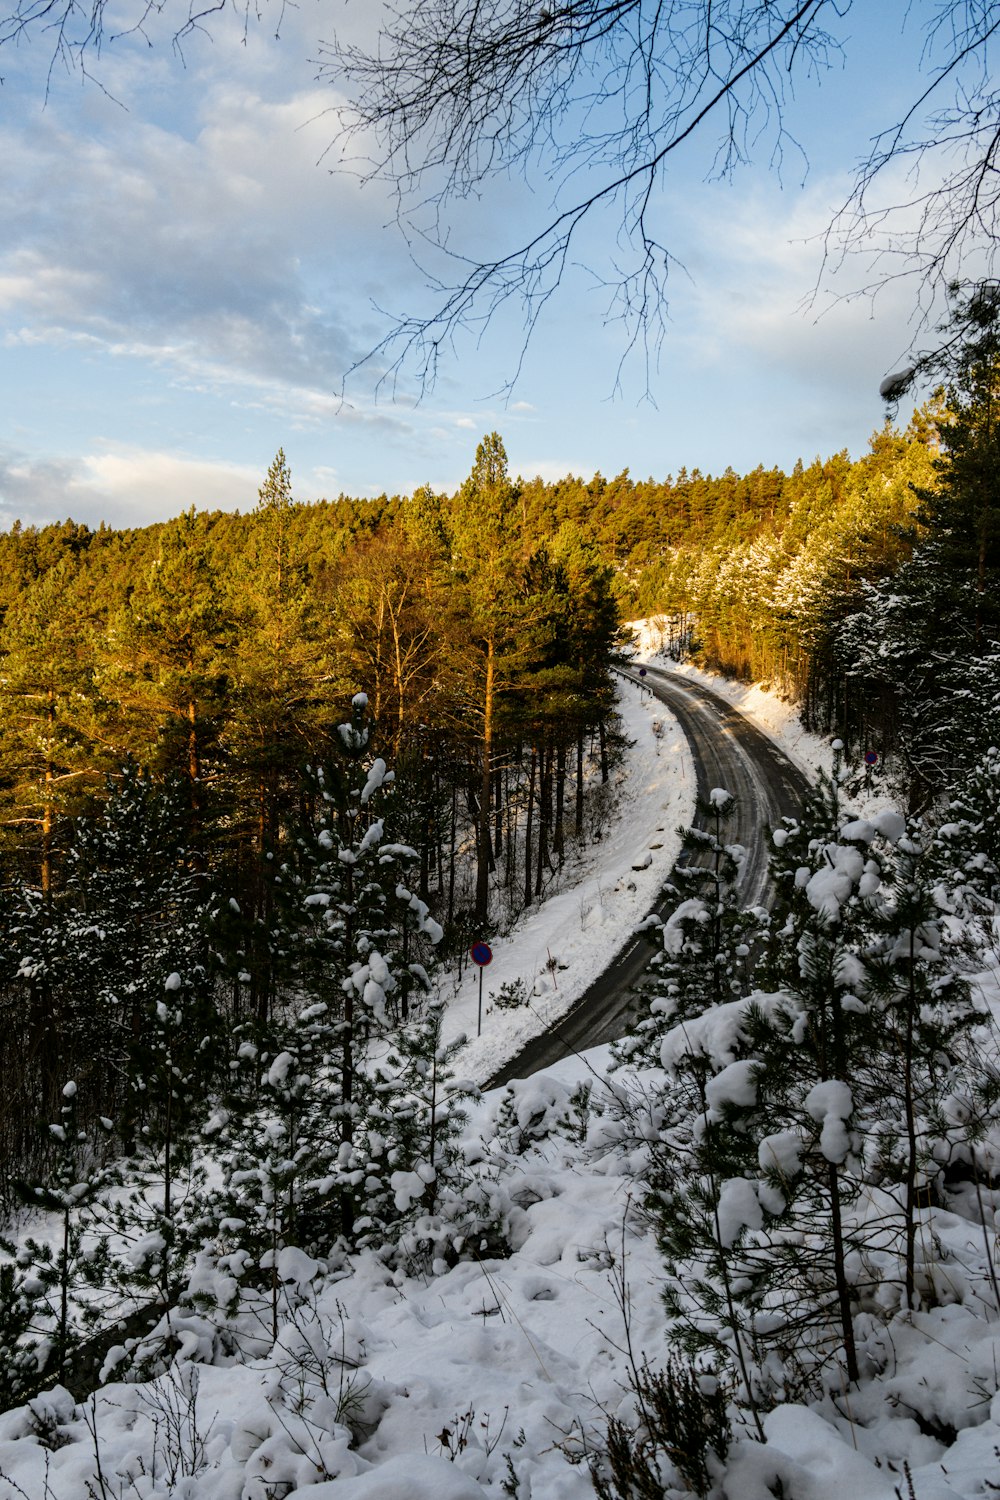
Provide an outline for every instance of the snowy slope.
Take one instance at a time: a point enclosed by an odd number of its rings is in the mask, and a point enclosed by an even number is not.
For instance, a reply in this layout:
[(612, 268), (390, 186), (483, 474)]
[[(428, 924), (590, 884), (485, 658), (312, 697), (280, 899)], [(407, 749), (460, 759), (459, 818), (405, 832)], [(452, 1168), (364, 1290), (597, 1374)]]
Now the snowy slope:
[[(58, 1391), (0, 1418), (0, 1500), (444, 1500), (581, 1500), (594, 1494), (584, 1457), (602, 1444), (608, 1415), (635, 1416), (628, 1385), (631, 1363), (661, 1365), (668, 1355), (656, 1249), (634, 1205), (636, 1185), (603, 1115), (580, 1116), (571, 1097), (581, 1082), (606, 1093), (608, 1049), (599, 1049), (483, 1099), (465, 1127), (468, 1150), (493, 1172), (510, 1250), (505, 1258), (482, 1252), (434, 1275), (390, 1268), (373, 1253), (360, 1254), (329, 1278), (308, 1258), (286, 1257), (283, 1328), (273, 1347), (263, 1318), (249, 1306), (234, 1321), (194, 1314), (174, 1315), (173, 1329), (189, 1356), (154, 1382), (107, 1385), (83, 1408)], [(717, 1492), (731, 1500), (956, 1500), (981, 1500), (1000, 1485), (1000, 1311), (992, 1296), (990, 1259), (996, 1236), (955, 1213), (935, 1212), (926, 1221), (927, 1254), (940, 1268), (940, 1307), (870, 1324), (864, 1382), (810, 1408), (789, 1402), (765, 1417), (765, 1445), (739, 1429)], [(578, 880), (495, 942), (485, 995), (520, 977), (533, 991), (531, 1012), (486, 1012), (482, 1039), (475, 1039), (478, 976), (467, 974), (448, 1007), (450, 1035), (472, 1032), (458, 1071), (486, 1076), (536, 1027), (567, 1009), (647, 910), (676, 853), (675, 826), (690, 818), (694, 783), (685, 749), (671, 727), (657, 749), (651, 704), (630, 693), (622, 704), (632, 748), (618, 822)], [(789, 749), (794, 730), (776, 701), (761, 693), (737, 703)], [(638, 1085), (618, 1072), (607, 1097)], [(814, 765), (821, 750), (800, 740), (801, 759)]]
[[(566, 872), (562, 889), (522, 917), (511, 932), (492, 941), (493, 961), (483, 974), (483, 1031), (477, 1039), (479, 977), (470, 965), (459, 982), (448, 981), (445, 991), (448, 1001), (446, 1038), (470, 1037), (456, 1065), (463, 1074), (485, 1080), (520, 1049), (526, 1039), (541, 1032), (567, 1012), (611, 960), (650, 909), (672, 867), (681, 846), (677, 830), (690, 822), (694, 811), (695, 779), (687, 742), (672, 716), (638, 690), (621, 683), (619, 709), (630, 748), (625, 765), (616, 773), (615, 808), (599, 842), (588, 845), (575, 868)], [(529, 1006), (512, 1011), (490, 1010), (491, 999), (504, 986), (521, 980), (531, 997)]]

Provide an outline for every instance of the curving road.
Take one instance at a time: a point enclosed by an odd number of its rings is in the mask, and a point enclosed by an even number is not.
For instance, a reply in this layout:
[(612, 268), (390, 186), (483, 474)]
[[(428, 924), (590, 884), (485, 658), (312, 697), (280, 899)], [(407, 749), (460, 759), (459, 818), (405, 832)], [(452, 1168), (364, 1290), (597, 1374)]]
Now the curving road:
[[(654, 667), (647, 667), (643, 677), (634, 669), (621, 670), (620, 675), (641, 686), (669, 708), (688, 738), (694, 759), (699, 797), (707, 798), (712, 788), (723, 787), (734, 794), (739, 802), (735, 824), (726, 825), (730, 842), (742, 844), (747, 852), (738, 887), (744, 906), (768, 903), (767, 830), (784, 816), (798, 813), (807, 784), (805, 777), (773, 742), (733, 706), (708, 688)], [(490, 1079), (486, 1087), (494, 1087), (549, 1066), (574, 1052), (615, 1039), (627, 1031), (634, 988), (652, 957), (653, 949), (644, 936), (632, 934), (604, 973), (586, 991), (569, 1013), (547, 1033), (530, 1040), (520, 1052)]]

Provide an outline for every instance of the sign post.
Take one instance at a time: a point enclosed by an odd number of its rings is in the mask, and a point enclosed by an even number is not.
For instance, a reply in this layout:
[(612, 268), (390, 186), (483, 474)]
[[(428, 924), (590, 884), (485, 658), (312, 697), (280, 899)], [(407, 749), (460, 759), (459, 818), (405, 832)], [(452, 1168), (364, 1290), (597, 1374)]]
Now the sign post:
[(489, 945), (483, 941), (478, 941), (471, 946), (470, 954), (473, 962), (479, 970), (477, 1037), (481, 1036), (482, 1014), (483, 980), (483, 970), (492, 960), (492, 951)]

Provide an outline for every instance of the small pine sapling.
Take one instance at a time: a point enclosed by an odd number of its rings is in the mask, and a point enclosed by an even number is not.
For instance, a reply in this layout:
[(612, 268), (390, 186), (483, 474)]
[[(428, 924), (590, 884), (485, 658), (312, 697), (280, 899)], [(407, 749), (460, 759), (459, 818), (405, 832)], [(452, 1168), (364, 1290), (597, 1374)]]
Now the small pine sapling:
[(378, 1246), (390, 1258), (398, 1254), (411, 1266), (418, 1264), (440, 1270), (460, 1257), (466, 1247), (480, 1248), (485, 1235), (491, 1244), (496, 1240), (496, 1207), (489, 1180), (465, 1161), (460, 1139), (465, 1117), (461, 1102), (477, 1093), (473, 1085), (455, 1079), (450, 1063), (463, 1038), (447, 1046), (441, 1040), (442, 1007), (433, 1004), (420, 1016), (398, 1029), (387, 1056), (374, 1067), (372, 1099), (363, 1139), (366, 1156), (364, 1218), (358, 1224), (366, 1243)]
[[(139, 1123), (135, 1150), (127, 1168), (127, 1193), (108, 1210), (108, 1222), (125, 1247), (117, 1264), (124, 1288), (153, 1295), (161, 1305), (170, 1308), (178, 1289), (198, 1212), (205, 1167), (195, 1154), (207, 1081), (217, 1069), (218, 1026), (208, 974), (191, 951), (197, 928), (182, 927), (173, 956), (186, 960), (183, 973), (173, 968), (162, 977), (159, 996), (147, 990), (147, 1008), (132, 1086), (137, 1099), (133, 1110)], [(172, 955), (163, 953), (164, 967)]]
[[(917, 1231), (950, 1162), (972, 1155), (969, 1124), (981, 1111), (954, 1110), (956, 1095), (976, 1093), (976, 1079), (990, 1086), (989, 1056), (996, 1054), (995, 1044), (979, 1036), (974, 1044), (969, 1033), (985, 1019), (973, 1003), (969, 985), (961, 970), (968, 961), (966, 931), (956, 912), (963, 898), (952, 894), (939, 872), (940, 856), (930, 830), (913, 819), (904, 830), (900, 819), (888, 850), (880, 855), (881, 881), (877, 901), (872, 901), (872, 938), (865, 956), (869, 1001), (884, 1027), (878, 1066), (874, 1066), (868, 1113), (877, 1126), (870, 1138), (876, 1146), (872, 1168), (884, 1193), (901, 1196), (904, 1306), (917, 1307)], [(854, 829), (857, 839), (877, 838), (878, 830), (860, 821)]]
[(753, 968), (753, 956), (765, 927), (765, 913), (741, 908), (736, 887), (743, 849), (725, 841), (725, 830), (737, 811), (736, 797), (721, 788), (697, 802), (699, 825), (682, 831), (683, 852), (666, 893), (676, 903), (663, 923), (649, 919), (648, 930), (662, 945), (650, 967), (642, 992), (650, 1011), (637, 1025), (634, 1036), (616, 1047), (617, 1060), (635, 1059), (656, 1065), (659, 1042), (666, 1030), (677, 1022), (749, 991)]
[[(48, 1127), (53, 1155), (51, 1171), (43, 1184), (16, 1183), (17, 1196), (26, 1207), (52, 1215), (57, 1231), (54, 1243), (28, 1235), (16, 1246), (0, 1240), (0, 1247), (13, 1256), (24, 1275), (20, 1286), (32, 1303), (30, 1327), (47, 1352), (38, 1364), (41, 1377), (64, 1383), (76, 1344), (99, 1320), (103, 1306), (93, 1295), (81, 1300), (80, 1292), (106, 1292), (109, 1273), (109, 1246), (100, 1211), (109, 1187), (118, 1180), (115, 1168), (100, 1165), (99, 1149), (78, 1122), (78, 1089), (73, 1080), (63, 1086), (60, 1119)], [(103, 1121), (107, 1132), (112, 1121)]]

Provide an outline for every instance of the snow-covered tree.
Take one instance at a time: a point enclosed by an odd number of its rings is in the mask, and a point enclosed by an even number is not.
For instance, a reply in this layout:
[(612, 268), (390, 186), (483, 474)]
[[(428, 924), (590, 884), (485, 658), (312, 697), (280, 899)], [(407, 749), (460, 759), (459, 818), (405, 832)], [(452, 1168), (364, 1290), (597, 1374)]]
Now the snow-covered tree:
[(641, 994), (650, 1011), (638, 1023), (633, 1034), (617, 1044), (617, 1057), (634, 1061), (641, 1057), (654, 1065), (664, 1030), (749, 990), (754, 950), (765, 928), (765, 913), (741, 908), (736, 884), (745, 850), (724, 837), (738, 807), (734, 795), (719, 787), (697, 802), (698, 824), (682, 831), (682, 852), (664, 896), (675, 903), (663, 923), (650, 919), (647, 931), (659, 944)]
[[(64, 1383), (73, 1350), (83, 1335), (100, 1321), (109, 1288), (109, 1247), (102, 1212), (109, 1187), (118, 1180), (115, 1167), (101, 1164), (102, 1144), (95, 1145), (78, 1121), (78, 1088), (72, 1079), (64, 1084), (59, 1119), (47, 1127), (53, 1154), (52, 1166), (43, 1183), (17, 1182), (19, 1201), (29, 1210), (50, 1215), (56, 1231), (54, 1240), (27, 1233), (18, 1244), (0, 1239), (0, 1247), (13, 1256), (21, 1273), (20, 1290), (30, 1299), (31, 1315), (24, 1332), (30, 1335), (40, 1377)], [(103, 1133), (110, 1133), (113, 1121), (104, 1119)]]
[(400, 1258), (412, 1269), (427, 1266), (441, 1270), (469, 1249), (479, 1253), (485, 1240), (495, 1246), (499, 1205), (494, 1178), (481, 1164), (472, 1168), (462, 1153), (460, 1137), (465, 1118), (462, 1102), (479, 1091), (454, 1076), (452, 1058), (464, 1037), (447, 1046), (441, 1040), (441, 1006), (434, 1004), (397, 1029), (386, 1057), (374, 1065), (371, 1098), (363, 1139), (366, 1163), (364, 1220), (357, 1223), (359, 1241), (378, 1247), (387, 1258)]
[(661, 1038), (658, 1057), (668, 1077), (650, 1112), (648, 1200), (668, 1268), (667, 1303), (688, 1346), (728, 1351), (747, 1396), (771, 1400), (797, 1380), (807, 1389), (828, 1381), (841, 1359), (848, 1379), (857, 1380), (864, 1362), (854, 1329), (859, 1306), (914, 1307), (935, 1294), (918, 1254), (919, 1229), (933, 1194), (942, 1192), (947, 1165), (969, 1157), (968, 1121), (977, 1114), (986, 1129), (996, 1107), (995, 1066), (975, 1062), (966, 1039), (977, 1018), (963, 974), (963, 937), (952, 894), (940, 879), (931, 835), (892, 810), (861, 820), (842, 805), (839, 759), (832, 777), (820, 781), (798, 821), (789, 819), (773, 834), (779, 902), (768, 941), (765, 968), (770, 988), (684, 1017)]
[(239, 1252), (241, 1272), (268, 1286), (276, 1330), (280, 1254), (293, 1247), (320, 1258), (369, 1240), (372, 1219), (366, 1204), (378, 1188), (369, 1159), (381, 1154), (392, 1067), (384, 1060), (406, 1018), (419, 1030), (423, 1023), (413, 1000), (428, 993), (427, 951), (440, 939), (441, 929), (405, 881), (417, 852), (384, 836), (394, 792), (394, 774), (370, 750), (371, 725), (364, 694), (355, 695), (351, 720), (339, 727), (344, 758), (307, 771), (301, 794), (307, 814), (275, 876), (275, 950), (280, 962), (287, 1014), (275, 1016), (267, 1028), (249, 1027), (233, 1062), (232, 1095), (214, 1133), (225, 1186), (211, 1205), (215, 1242), (231, 1266)]

